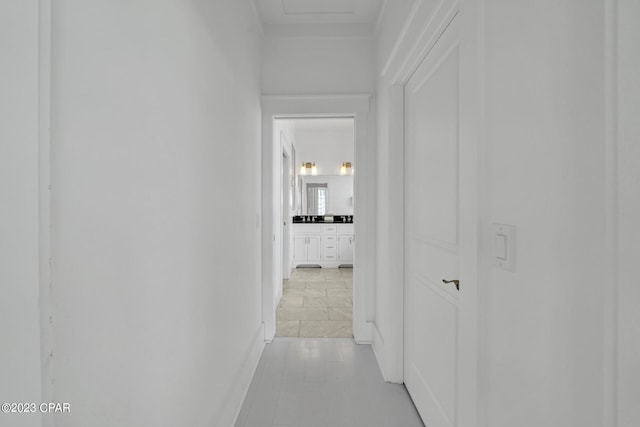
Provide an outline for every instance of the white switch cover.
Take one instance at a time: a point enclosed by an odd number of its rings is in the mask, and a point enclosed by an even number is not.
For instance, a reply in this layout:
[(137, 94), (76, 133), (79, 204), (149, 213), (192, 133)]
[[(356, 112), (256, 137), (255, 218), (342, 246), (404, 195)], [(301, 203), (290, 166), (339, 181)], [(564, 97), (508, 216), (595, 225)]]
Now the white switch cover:
[(505, 235), (501, 234), (497, 234), (495, 237), (495, 245), (496, 243), (495, 252), (495, 257), (499, 260), (506, 261), (507, 257), (507, 240)]
[(511, 272), (515, 271), (515, 260), (516, 238), (516, 230), (515, 226), (502, 224), (492, 224), (494, 237), (493, 260), (493, 265), (497, 267)]

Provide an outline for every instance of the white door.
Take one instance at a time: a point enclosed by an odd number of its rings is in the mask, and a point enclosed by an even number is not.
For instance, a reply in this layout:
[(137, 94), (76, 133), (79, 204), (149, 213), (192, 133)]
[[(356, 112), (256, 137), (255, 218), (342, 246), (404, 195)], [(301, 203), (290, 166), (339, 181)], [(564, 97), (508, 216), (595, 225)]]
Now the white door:
[[(459, 280), (461, 237), (459, 233), (461, 216), (460, 165), (461, 147), (459, 143), (460, 125), (460, 62), (458, 16), (451, 23), (405, 87), (405, 329), (404, 372), (406, 385), (426, 425), (430, 427), (444, 427), (459, 426), (460, 378), (459, 342), (461, 318), (466, 315), (461, 310), (460, 300), (466, 282), (460, 280), (461, 292), (454, 283), (446, 284), (442, 280)], [(464, 363), (469, 363), (465, 355)]]

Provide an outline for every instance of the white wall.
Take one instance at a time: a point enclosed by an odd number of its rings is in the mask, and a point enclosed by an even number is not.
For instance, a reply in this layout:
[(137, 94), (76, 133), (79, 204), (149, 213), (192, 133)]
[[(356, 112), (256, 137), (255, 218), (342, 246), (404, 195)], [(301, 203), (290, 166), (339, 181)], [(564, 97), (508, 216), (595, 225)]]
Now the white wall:
[(231, 426), (263, 345), (260, 304), (260, 72), (261, 66), (259, 36), (250, 6), (244, 1), (137, 0), (128, 2), (61, 0), (53, 4), (52, 123), (53, 248), (55, 400), (72, 403), (72, 414), (57, 417), (57, 426)]
[[(0, 338), (0, 402), (40, 402), (42, 398), (40, 346), (39, 281), (39, 190), (38, 113), (39, 1), (11, 0), (0, 2), (0, 236)], [(42, 426), (42, 416), (38, 413), (30, 415), (0, 413), (0, 424), (15, 426)]]
[(265, 38), (264, 51), (263, 89), (265, 94), (323, 94), (372, 93), (375, 88), (373, 71), (375, 55), (372, 38), (362, 37), (282, 37), (273, 36)]
[[(487, 425), (601, 426), (603, 422), (603, 290), (610, 285), (604, 275), (605, 211), (604, 164), (604, 48), (603, 1), (573, 1), (561, 3), (553, 2), (518, 4), (500, 1), (485, 1), (485, 115), (487, 221), (517, 225), (517, 272), (511, 273), (491, 268), (481, 293), (485, 334), (481, 349), (481, 369), (485, 377), (482, 389)], [(487, 237), (481, 251), (490, 256), (491, 246)]]
[(354, 169), (357, 165), (354, 164), (354, 130), (352, 126), (351, 129), (337, 130), (338, 129), (330, 130), (306, 131), (296, 130), (294, 136), (294, 143), (296, 147), (298, 160), (298, 173), (301, 162), (315, 162), (318, 175), (339, 175), (342, 163), (347, 161), (352, 162)]
[(634, 0), (618, 0), (618, 14), (619, 30), (617, 34), (619, 45), (616, 53), (618, 57), (618, 88), (617, 92), (619, 149), (618, 153), (619, 211), (619, 232), (618, 251), (619, 255), (618, 296), (618, 306), (619, 310), (617, 322), (619, 328), (618, 343), (618, 389), (619, 403), (617, 407), (619, 427), (631, 427), (640, 425), (640, 407), (637, 403), (640, 399), (640, 316), (638, 308), (640, 304), (640, 288), (637, 281), (640, 276), (640, 228), (637, 223), (640, 216), (640, 198), (637, 193), (640, 186), (640, 123), (640, 87), (637, 76), (640, 75), (640, 28), (637, 24), (640, 17), (640, 3)]
[[(478, 287), (480, 306), (480, 352), (479, 425), (490, 427), (515, 426), (602, 426), (604, 414), (604, 299), (607, 287), (605, 241), (606, 192), (605, 185), (605, 38), (604, 1), (520, 2), (484, 0), (480, 24), (481, 68), (478, 73), (484, 96), (480, 116), (483, 142), (481, 164), (484, 171), (479, 183), (481, 240), (479, 248), (481, 271)], [(379, 78), (378, 95), (378, 268), (376, 326), (379, 334), (374, 347), (387, 378), (396, 379), (399, 355), (392, 350), (388, 338), (401, 326), (393, 314), (397, 307), (398, 265), (382, 245), (393, 232), (390, 207), (399, 184), (391, 172), (398, 159), (389, 154), (401, 149), (401, 141), (388, 139), (398, 121), (393, 106), (399, 96), (391, 75)], [(492, 268), (490, 263), (492, 248), (490, 225), (493, 221), (517, 226), (517, 265), (515, 274)], [(403, 27), (395, 8), (385, 18), (380, 28), (378, 71), (382, 75), (390, 55), (395, 54), (398, 62), (410, 53), (394, 52), (394, 41)], [(409, 16), (410, 6), (401, 1), (398, 5)], [(473, 2), (462, 2), (463, 10)]]

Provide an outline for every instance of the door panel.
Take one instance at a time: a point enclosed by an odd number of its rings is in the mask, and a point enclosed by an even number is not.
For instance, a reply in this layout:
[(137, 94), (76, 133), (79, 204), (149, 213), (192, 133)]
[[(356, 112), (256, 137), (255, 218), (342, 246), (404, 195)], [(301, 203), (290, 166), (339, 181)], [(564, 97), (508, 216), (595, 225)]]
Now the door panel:
[[(413, 294), (419, 303), (414, 306), (413, 319), (416, 325), (414, 332), (426, 332), (430, 334), (430, 339), (415, 339), (412, 346), (412, 356), (415, 361), (409, 365), (415, 375), (408, 376), (406, 383), (408, 388), (413, 391), (420, 390), (427, 395), (427, 401), (415, 402), (428, 426), (427, 418), (434, 425), (452, 426), (455, 419), (455, 379), (456, 371), (455, 367), (457, 316), (457, 300), (450, 298), (439, 289), (419, 279), (414, 279), (415, 292)], [(425, 330), (421, 329), (426, 325), (430, 326)]]
[(419, 261), (420, 265), (414, 270), (414, 274), (424, 281), (435, 284), (437, 289), (447, 293), (457, 299), (458, 297), (458, 292), (455, 286), (443, 286), (442, 281), (443, 278), (453, 279), (457, 278), (459, 268), (457, 251), (452, 251), (447, 248), (443, 248), (429, 241), (416, 237), (413, 248), (413, 254), (415, 259)]
[(353, 255), (351, 240), (352, 242), (352, 236), (343, 235), (338, 237), (339, 243), (339, 260), (342, 262), (351, 263), (353, 259)]
[(321, 257), (320, 248), (321, 244), (321, 240), (319, 235), (308, 235), (307, 257), (309, 261), (319, 261)]
[(411, 146), (414, 152), (412, 157), (416, 162), (413, 172), (415, 181), (420, 183), (421, 198), (414, 201), (415, 213), (413, 223), (415, 232), (422, 237), (451, 245), (457, 245), (458, 215), (458, 55), (458, 50), (455, 46), (427, 76), (418, 75), (413, 78), (423, 79), (413, 83), (410, 89), (414, 112), (419, 115), (419, 120), (414, 120), (414, 134), (416, 143)]
[(405, 359), (405, 383), (426, 425), (430, 427), (451, 427), (457, 425), (457, 383), (459, 304), (459, 293), (454, 284), (442, 284), (442, 279), (459, 279), (459, 147), (458, 143), (459, 125), (459, 58), (457, 22), (455, 18), (405, 87)]
[(306, 251), (306, 237), (308, 236), (296, 234), (294, 238), (294, 258), (297, 263), (305, 262), (307, 258)]

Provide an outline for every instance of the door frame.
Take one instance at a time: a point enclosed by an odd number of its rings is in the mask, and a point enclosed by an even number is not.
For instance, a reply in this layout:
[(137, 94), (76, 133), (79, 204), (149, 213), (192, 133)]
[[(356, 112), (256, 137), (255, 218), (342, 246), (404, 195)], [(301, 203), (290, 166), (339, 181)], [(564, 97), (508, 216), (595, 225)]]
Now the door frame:
[(354, 291), (353, 328), (354, 338), (357, 343), (370, 343), (372, 339), (375, 299), (375, 152), (373, 145), (374, 126), (370, 119), (371, 96), (367, 94), (349, 95), (315, 95), (263, 96), (262, 101), (262, 284), (262, 317), (266, 342), (271, 342), (276, 334), (275, 313), (277, 308), (276, 287), (281, 277), (277, 277), (277, 266), (282, 265), (279, 232), (279, 210), (277, 206), (280, 200), (275, 191), (279, 192), (281, 187), (279, 170), (274, 169), (276, 162), (273, 156), (282, 156), (279, 140), (275, 134), (274, 119), (309, 117), (353, 117), (355, 126), (354, 163), (358, 172), (354, 176), (354, 233), (358, 241), (354, 253)]
[[(480, 59), (483, 46), (480, 31), (481, 4), (473, 0), (442, 0), (434, 11), (425, 1), (417, 4), (408, 18), (391, 54), (383, 67), (381, 78), (389, 84), (389, 139), (392, 146), (396, 142), (399, 154), (389, 158), (389, 170), (404, 170), (404, 125), (405, 121), (404, 102), (404, 87), (429, 53), (454, 17), (461, 20), (460, 67), (460, 109), (461, 125), (459, 138), (462, 146), (463, 140), (467, 150), (460, 160), (460, 166), (466, 170), (468, 177), (477, 177), (460, 183), (465, 195), (460, 207), (472, 221), (461, 222), (461, 253), (460, 278), (465, 294), (460, 300), (460, 310), (467, 310), (469, 323), (460, 324), (459, 355), (458, 365), (466, 369), (457, 373), (457, 425), (473, 427), (479, 425), (478, 419), (479, 373), (478, 365), (480, 361), (479, 346), (483, 332), (478, 296), (486, 284), (488, 262), (479, 260), (480, 223), (487, 218), (485, 190), (478, 179), (484, 169), (482, 154), (484, 149), (480, 123), (483, 115), (482, 102), (483, 91)], [(394, 305), (395, 319), (393, 336), (388, 337), (389, 344), (394, 346), (395, 356), (385, 369), (393, 375), (404, 380), (404, 285), (404, 233), (405, 203), (404, 196), (398, 196), (402, 203), (402, 212), (395, 213), (404, 219), (401, 224), (390, 222), (388, 234), (403, 236), (393, 246), (398, 249), (390, 262), (391, 268), (402, 274), (402, 295)], [(404, 172), (401, 179), (395, 179), (389, 183), (390, 193), (404, 194)], [(460, 357), (473, 357), (476, 363), (460, 363)], [(411, 35), (420, 34), (417, 40)]]
[[(280, 222), (282, 223), (281, 234), (282, 243), (281, 248), (282, 259), (281, 264), (282, 279), (286, 279), (290, 278), (291, 260), (290, 245), (285, 243), (290, 242), (291, 234), (291, 220), (290, 216), (291, 194), (291, 183), (292, 161), (293, 163), (292, 152), (288, 149), (287, 145), (282, 142), (282, 138), (287, 138), (282, 133), (280, 136), (281, 157), (282, 161), (281, 168), (282, 172), (281, 177), (281, 203)], [(281, 287), (279, 293), (281, 295)], [(284, 224), (286, 221), (286, 227)]]

